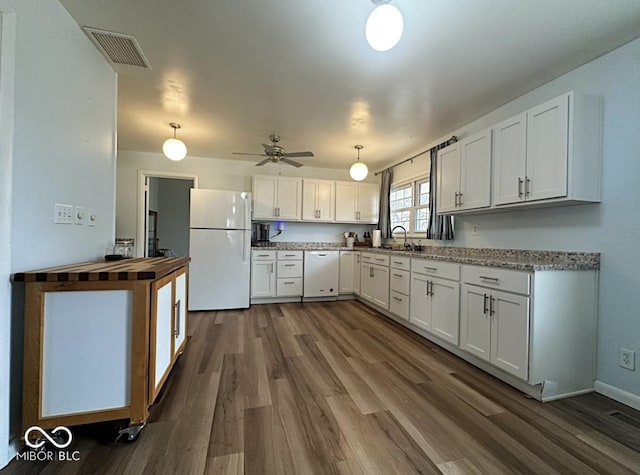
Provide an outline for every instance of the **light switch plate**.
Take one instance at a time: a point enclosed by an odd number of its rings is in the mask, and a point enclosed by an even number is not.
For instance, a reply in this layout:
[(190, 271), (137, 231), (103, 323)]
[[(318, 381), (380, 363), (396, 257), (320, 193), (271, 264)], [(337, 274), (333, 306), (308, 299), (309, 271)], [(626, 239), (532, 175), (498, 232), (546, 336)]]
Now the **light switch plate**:
[(81, 206), (77, 206), (75, 207), (74, 216), (74, 221), (76, 225), (83, 225), (86, 223), (87, 219), (87, 212), (85, 208)]
[(55, 224), (73, 224), (73, 206), (69, 205), (61, 204), (55, 204), (54, 221)]
[(90, 227), (96, 227), (97, 217), (95, 210), (96, 209), (89, 208), (87, 212), (87, 225)]

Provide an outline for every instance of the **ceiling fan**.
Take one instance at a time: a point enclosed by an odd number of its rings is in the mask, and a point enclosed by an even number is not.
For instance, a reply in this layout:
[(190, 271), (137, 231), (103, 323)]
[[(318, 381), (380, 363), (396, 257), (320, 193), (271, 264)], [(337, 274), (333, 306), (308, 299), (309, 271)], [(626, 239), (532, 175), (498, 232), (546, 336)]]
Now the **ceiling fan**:
[(233, 154), (263, 156), (268, 157), (255, 165), (258, 166), (262, 166), (269, 162), (277, 163), (282, 162), (297, 167), (301, 167), (304, 165), (289, 159), (291, 158), (314, 157), (313, 153), (309, 151), (299, 152), (287, 152), (282, 146), (278, 145), (280, 138), (277, 134), (271, 134), (268, 139), (273, 143), (270, 145), (262, 143), (264, 149), (264, 153), (251, 153), (233, 152)]

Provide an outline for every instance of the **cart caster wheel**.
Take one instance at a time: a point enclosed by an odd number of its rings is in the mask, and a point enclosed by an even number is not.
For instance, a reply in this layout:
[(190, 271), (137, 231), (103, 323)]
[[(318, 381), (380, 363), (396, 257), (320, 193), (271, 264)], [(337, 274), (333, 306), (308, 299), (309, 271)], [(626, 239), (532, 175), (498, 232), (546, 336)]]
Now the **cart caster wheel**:
[(147, 423), (143, 423), (139, 425), (129, 426), (121, 429), (117, 432), (115, 443), (132, 443), (136, 441), (146, 424)]

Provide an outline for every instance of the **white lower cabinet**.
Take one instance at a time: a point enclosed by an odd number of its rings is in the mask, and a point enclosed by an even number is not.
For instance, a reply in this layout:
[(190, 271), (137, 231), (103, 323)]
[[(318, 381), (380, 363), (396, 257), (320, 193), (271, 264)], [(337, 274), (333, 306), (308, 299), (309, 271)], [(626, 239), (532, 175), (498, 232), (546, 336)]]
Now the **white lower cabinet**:
[(467, 283), (462, 284), (460, 347), (478, 357), (523, 380), (527, 380), (529, 375), (530, 307), (530, 273), (493, 269), (488, 270), (479, 267), (463, 266), (463, 278)]
[[(545, 401), (592, 391), (595, 377), (595, 344), (597, 315), (598, 271), (594, 269), (584, 270), (546, 270), (524, 271), (411, 257), (409, 294), (403, 276), (409, 267), (393, 254), (391, 260), (382, 253), (362, 252), (361, 259), (360, 297), (364, 303), (372, 303), (384, 313), (400, 321), (408, 319), (408, 326), (441, 346), (538, 400)], [(381, 289), (385, 282), (389, 285), (385, 294)]]
[(361, 252), (354, 252), (353, 273), (353, 292), (356, 296), (361, 294)]
[(389, 267), (386, 266), (363, 261), (361, 265), (361, 297), (370, 301), (376, 305), (385, 309), (389, 309)]
[(276, 277), (275, 268), (276, 258), (275, 251), (252, 251), (251, 274), (251, 297), (256, 298), (275, 297), (276, 293)]
[(340, 262), (339, 285), (339, 294), (350, 294), (354, 293), (354, 281), (355, 251), (340, 251)]
[(277, 251), (276, 256), (276, 263), (277, 267), (276, 278), (276, 297), (298, 297), (303, 295), (303, 251)]
[(390, 260), (390, 278), (389, 287), (390, 291), (389, 306), (389, 311), (405, 320), (409, 320), (410, 296), (410, 273), (408, 269), (410, 269), (410, 259), (404, 257), (392, 256)]
[(419, 327), (454, 345), (458, 345), (459, 337), (459, 265), (419, 259), (411, 259), (411, 296), (409, 321)]

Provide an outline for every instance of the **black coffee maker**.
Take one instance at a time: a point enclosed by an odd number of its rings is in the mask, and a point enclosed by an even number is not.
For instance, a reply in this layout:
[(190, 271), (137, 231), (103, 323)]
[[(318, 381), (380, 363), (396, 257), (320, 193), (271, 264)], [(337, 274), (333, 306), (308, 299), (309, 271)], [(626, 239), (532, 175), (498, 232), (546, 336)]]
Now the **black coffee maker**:
[(270, 223), (252, 223), (252, 245), (264, 245), (269, 243), (270, 237)]

